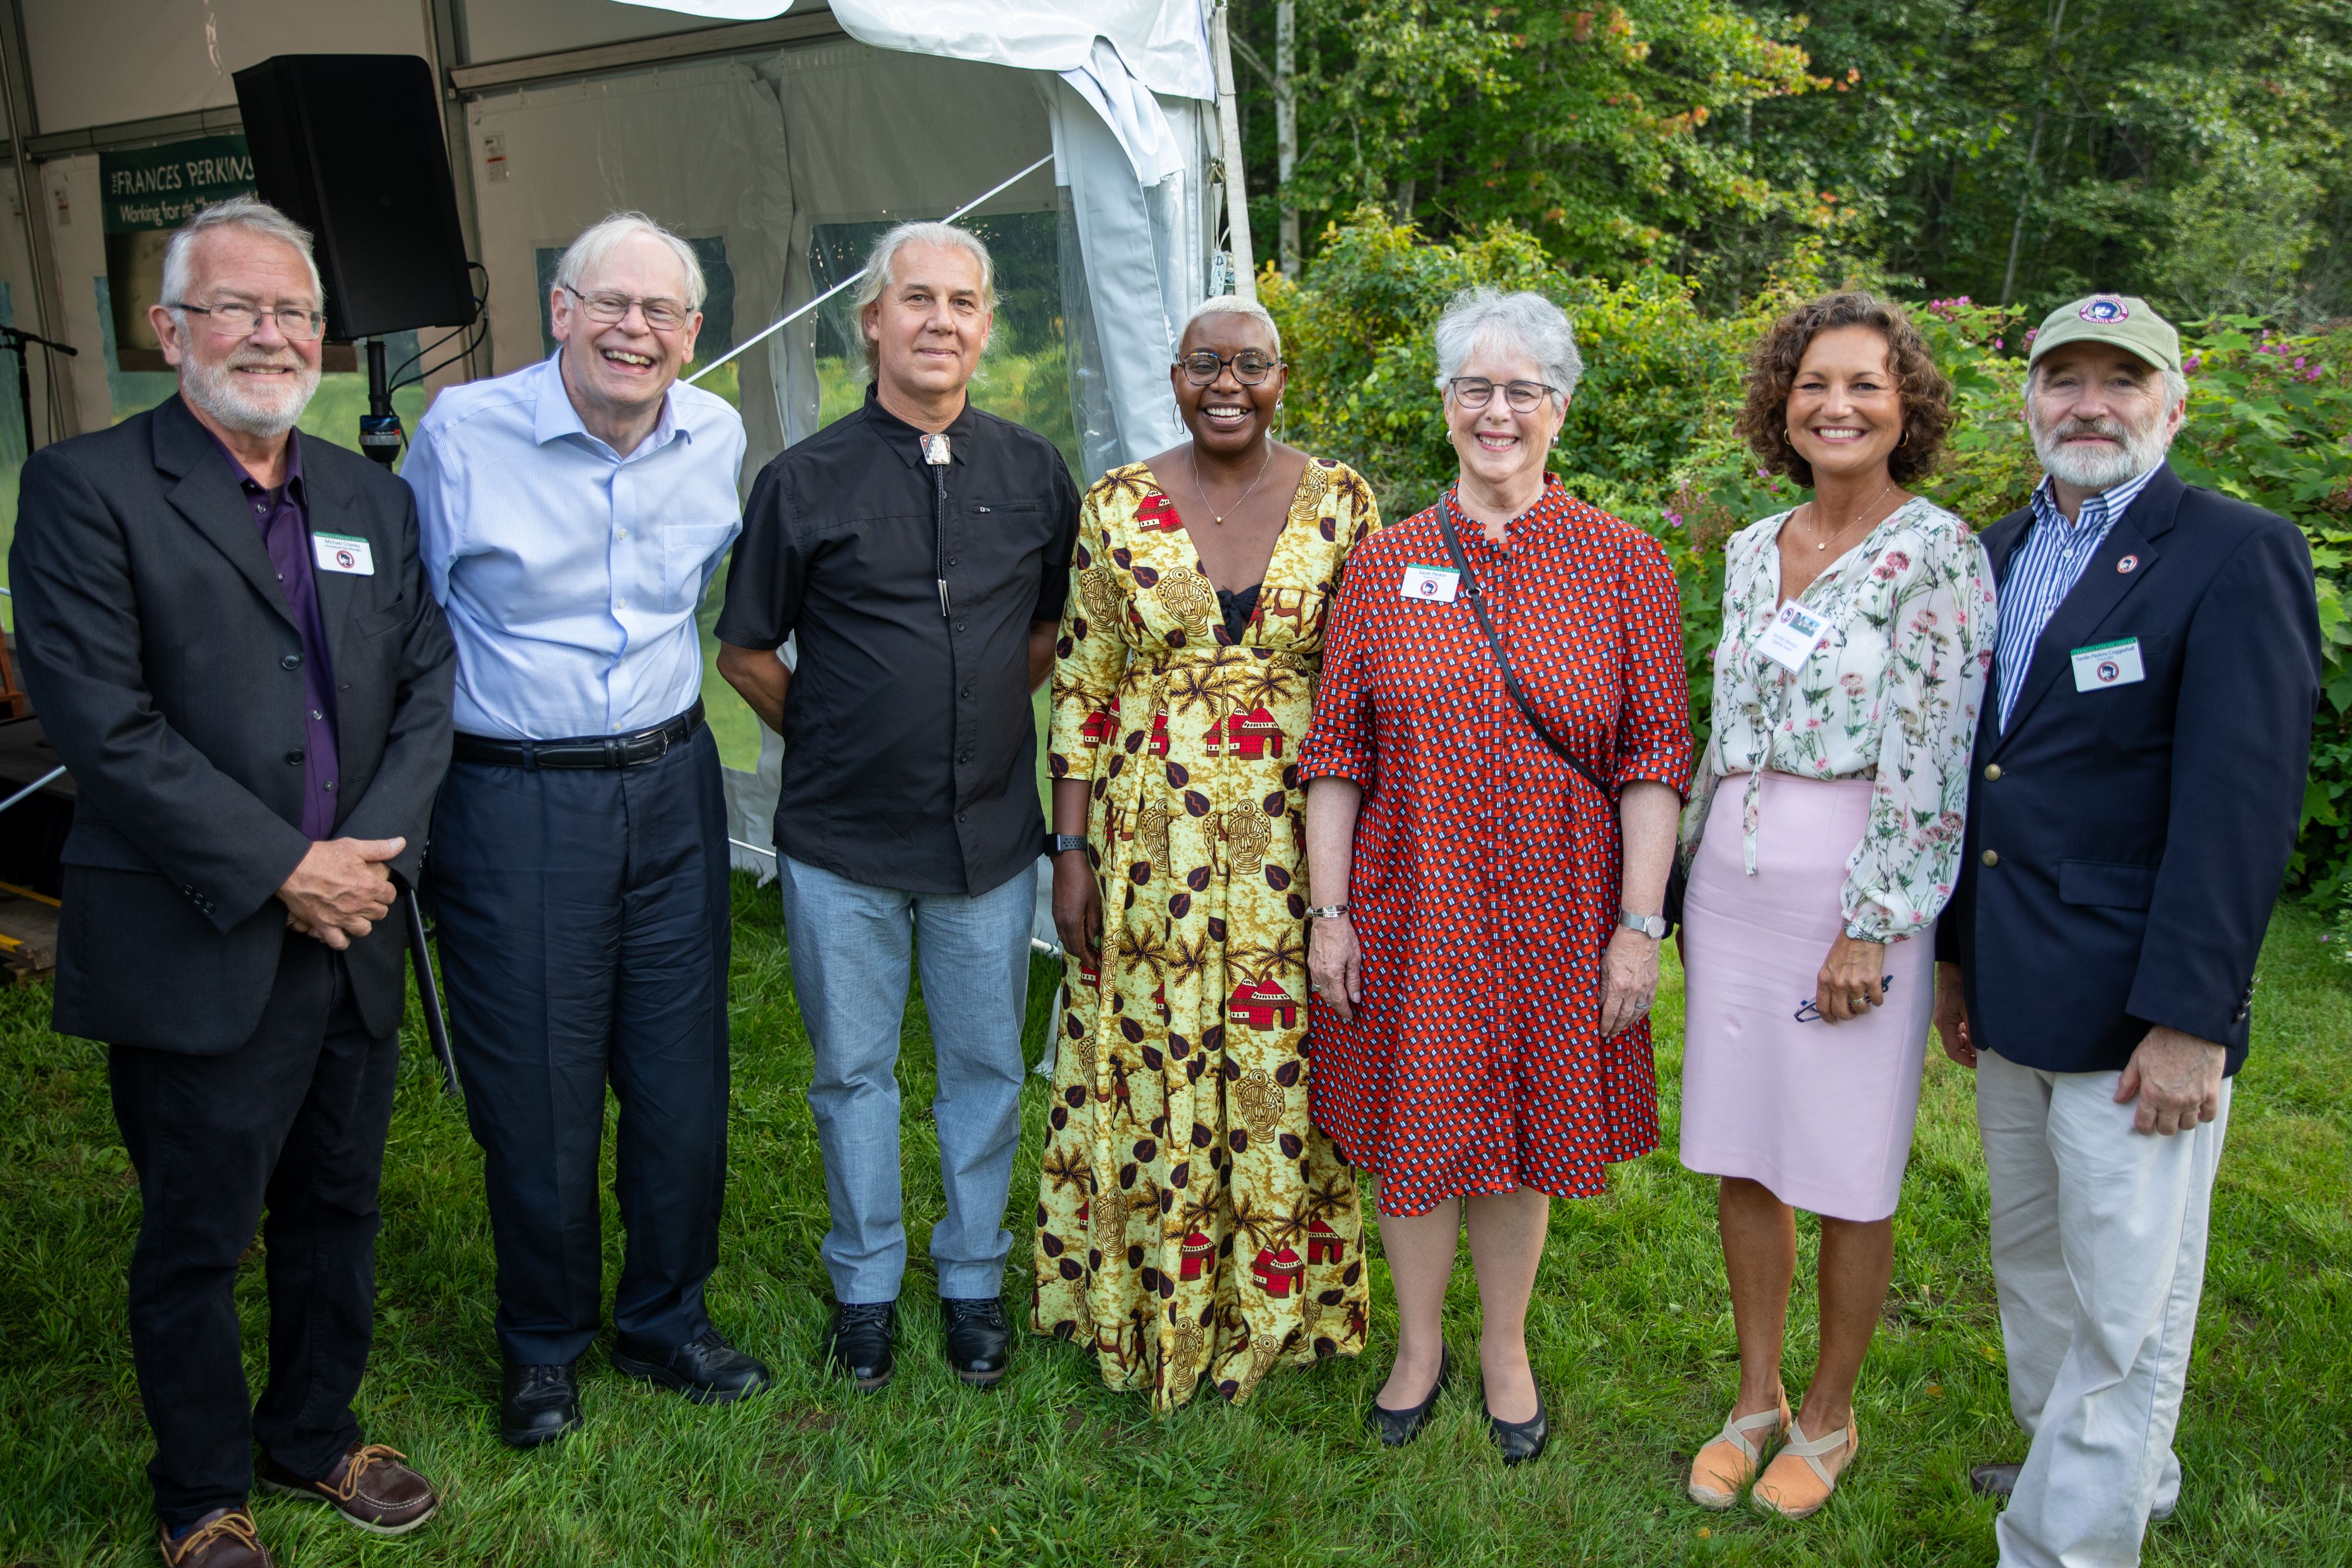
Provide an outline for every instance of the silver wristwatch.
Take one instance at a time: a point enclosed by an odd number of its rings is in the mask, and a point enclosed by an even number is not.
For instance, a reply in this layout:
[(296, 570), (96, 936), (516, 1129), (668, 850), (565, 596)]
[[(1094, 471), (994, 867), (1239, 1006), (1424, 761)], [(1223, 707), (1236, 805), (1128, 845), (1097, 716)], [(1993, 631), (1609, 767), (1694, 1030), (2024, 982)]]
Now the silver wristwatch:
[(1349, 914), (1349, 906), (1346, 902), (1326, 905), (1307, 907), (1305, 914), (1308, 918), (1328, 920), (1344, 917)]
[(1843, 934), (1851, 940), (1869, 942), (1884, 946), (1888, 939), (1883, 936), (1874, 936), (1864, 929), (1856, 923), (1849, 922), (1844, 926)]
[(1641, 915), (1621, 909), (1618, 924), (1623, 927), (1641, 932), (1654, 940), (1663, 940), (1668, 933), (1669, 927), (1663, 915)]

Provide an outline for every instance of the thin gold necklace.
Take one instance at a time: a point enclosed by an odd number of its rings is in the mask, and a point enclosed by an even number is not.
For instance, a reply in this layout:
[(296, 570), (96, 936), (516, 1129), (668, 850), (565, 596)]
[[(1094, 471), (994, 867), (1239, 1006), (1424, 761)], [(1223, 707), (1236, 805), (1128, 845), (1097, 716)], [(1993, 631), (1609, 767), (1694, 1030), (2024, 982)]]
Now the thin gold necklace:
[(1218, 515), (1199, 473), (1197, 462), (1197, 443), (1188, 446), (1188, 458), (1197, 489), (1212, 512), (1213, 524), (1221, 527), (1226, 516), (1234, 515), (1256, 489), (1270, 467), (1273, 444), (1270, 439), (1262, 438), (1265, 445), (1265, 455), (1258, 473), (1250, 485), (1223, 515)]
[[(1826, 550), (1830, 543), (1841, 538), (1862, 520), (1885, 495), (1895, 487), (1892, 479), (1871, 497), (1851, 521), (1827, 538), (1816, 543), (1816, 551)], [(1808, 512), (1818, 510), (1818, 499), (1808, 503)]]

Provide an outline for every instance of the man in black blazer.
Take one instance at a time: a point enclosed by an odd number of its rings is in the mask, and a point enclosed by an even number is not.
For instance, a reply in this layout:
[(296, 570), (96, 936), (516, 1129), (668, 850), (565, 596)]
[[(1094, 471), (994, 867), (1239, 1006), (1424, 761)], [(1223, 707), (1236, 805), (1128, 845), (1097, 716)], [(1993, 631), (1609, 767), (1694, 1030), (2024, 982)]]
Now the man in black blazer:
[[(390, 1448), (363, 1442), (350, 1407), (369, 1351), (377, 1196), (404, 1001), (404, 943), (390, 873), (414, 877), (450, 745), (453, 642), (420, 577), (416, 515), (406, 486), (364, 457), (291, 430), (319, 382), (322, 295), (307, 233), (262, 203), (244, 198), (206, 208), (171, 240), (154, 324), (181, 390), (153, 411), (39, 452), (26, 464), (10, 572), (26, 685), (79, 793), (67, 846), (54, 1026), (106, 1042), (116, 1118), (140, 1180), (143, 1213), (128, 1277), (134, 1368), (158, 1451), (149, 1466), (167, 1564), (236, 1568), (270, 1562), (247, 1506), (257, 1439), (270, 1488), (326, 1504), (376, 1534), (414, 1529), (438, 1506), (433, 1489)], [(271, 1377), (249, 1406), (232, 1286), (265, 1208)]]
[(2026, 389), (2025, 415), (2047, 474), (2030, 505), (1984, 533), (2000, 589), (1992, 701), (1977, 739), (1961, 879), (1937, 932), (1939, 1032), (1952, 1059), (1977, 1071), (1979, 1119), (1991, 1186), (1991, 1247), (2015, 1416), (2032, 1440), (2025, 1460), (1972, 1471), (1977, 1490), (2010, 1498), (1997, 1528), (2003, 1565), (2137, 1562), (2147, 1521), (2169, 1515), (2182, 1481), (2172, 1448), (2201, 1286), (2210, 1191), (2227, 1124), (2231, 1079), (2247, 1054), (2253, 969), (2298, 825), (2321, 664), (2312, 568), (2304, 536), (2284, 517), (2179, 480), (2164, 459), (2186, 411), (2178, 334), (2140, 299), (2101, 294), (2060, 308), (2037, 330)]

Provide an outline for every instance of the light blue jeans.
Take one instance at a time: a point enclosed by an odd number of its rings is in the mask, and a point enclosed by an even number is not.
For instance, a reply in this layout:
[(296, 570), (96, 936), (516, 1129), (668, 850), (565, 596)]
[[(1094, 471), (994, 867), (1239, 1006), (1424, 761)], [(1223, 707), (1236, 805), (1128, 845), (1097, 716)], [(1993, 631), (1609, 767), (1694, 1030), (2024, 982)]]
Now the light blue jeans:
[(902, 1213), (899, 1130), (900, 1093), (895, 1072), (908, 989), (910, 951), (919, 957), (938, 1071), (933, 1116), (940, 1145), (947, 1212), (931, 1233), (930, 1253), (943, 1298), (997, 1297), (1013, 1238), (1003, 1225), (1018, 1139), (1018, 1100), (1024, 1075), (1021, 1035), (1025, 1015), (1036, 871), (1034, 862), (1001, 886), (977, 895), (924, 894), (867, 885), (782, 856), (779, 873), (794, 985), (815, 1058), (810, 1101), (820, 1138), (832, 1223), (820, 1250), (840, 1303), (889, 1302), (898, 1296), (908, 1252)]

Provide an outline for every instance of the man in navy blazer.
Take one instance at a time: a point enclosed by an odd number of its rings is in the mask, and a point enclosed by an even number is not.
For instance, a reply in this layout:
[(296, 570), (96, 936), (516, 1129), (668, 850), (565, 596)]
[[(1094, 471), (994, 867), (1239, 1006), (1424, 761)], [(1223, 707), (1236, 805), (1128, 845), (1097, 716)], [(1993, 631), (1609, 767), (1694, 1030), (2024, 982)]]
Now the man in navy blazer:
[(2247, 1054), (2254, 965), (2297, 829), (2321, 666), (2312, 567), (2303, 534), (2284, 517), (2179, 480), (2164, 459), (2186, 411), (2178, 333), (2140, 299), (2103, 294), (2059, 308), (2037, 330), (2024, 409), (2046, 475), (2030, 504), (1984, 533), (2000, 589), (1992, 702), (1976, 743), (1962, 877), (1937, 932), (1939, 1033), (1952, 1060), (1974, 1068), (1990, 1187), (1991, 1247), (2015, 1416), (2032, 1439), (2026, 1460), (1973, 1470), (1978, 1491), (2010, 1498), (1997, 1528), (2003, 1565), (2136, 1563), (2147, 1520), (2169, 1515), (2182, 1481), (2172, 1448), (2201, 1287), (2210, 1191), (2226, 1127), (2232, 1078)]

